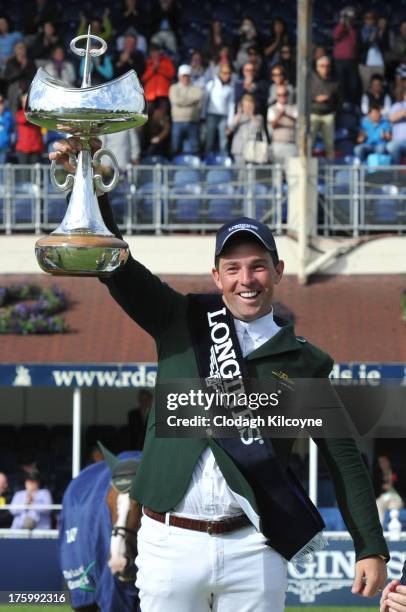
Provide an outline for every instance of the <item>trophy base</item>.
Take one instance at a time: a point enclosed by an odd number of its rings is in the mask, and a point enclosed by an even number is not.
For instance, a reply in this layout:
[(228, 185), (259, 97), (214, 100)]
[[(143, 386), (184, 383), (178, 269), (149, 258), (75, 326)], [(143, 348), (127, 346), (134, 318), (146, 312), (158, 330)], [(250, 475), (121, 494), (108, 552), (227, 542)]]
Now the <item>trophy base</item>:
[(58, 235), (52, 234), (37, 241), (35, 247), (35, 253), (39, 265), (44, 271), (53, 275), (78, 276), (91, 276), (108, 277), (121, 268), (127, 261), (129, 253), (129, 248), (127, 243), (113, 236), (81, 234)]

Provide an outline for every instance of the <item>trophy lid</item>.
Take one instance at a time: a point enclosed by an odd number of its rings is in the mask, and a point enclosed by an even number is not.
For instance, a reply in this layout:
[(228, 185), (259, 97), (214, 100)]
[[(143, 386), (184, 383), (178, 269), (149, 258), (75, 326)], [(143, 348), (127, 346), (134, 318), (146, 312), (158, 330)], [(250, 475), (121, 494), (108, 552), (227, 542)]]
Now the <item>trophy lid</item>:
[[(71, 49), (79, 55), (85, 56), (85, 66), (82, 88), (68, 87), (62, 82), (49, 75), (43, 68), (39, 68), (29, 88), (25, 111), (28, 121), (46, 128), (88, 138), (94, 136), (125, 130), (143, 125), (147, 120), (143, 90), (134, 69), (109, 82), (94, 86), (90, 86), (90, 56), (101, 55), (108, 47), (103, 40), (93, 35), (89, 34), (75, 38), (71, 43)], [(103, 44), (99, 49), (90, 49), (90, 39), (95, 39)], [(83, 38), (87, 39), (86, 50), (75, 46), (76, 41)]]

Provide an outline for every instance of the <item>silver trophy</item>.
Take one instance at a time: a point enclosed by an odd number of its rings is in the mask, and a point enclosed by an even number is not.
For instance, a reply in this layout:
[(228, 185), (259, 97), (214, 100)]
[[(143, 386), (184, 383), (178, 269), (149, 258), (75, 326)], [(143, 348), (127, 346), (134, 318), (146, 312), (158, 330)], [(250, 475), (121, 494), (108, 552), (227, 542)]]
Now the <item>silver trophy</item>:
[[(97, 194), (110, 191), (117, 185), (119, 174), (117, 161), (111, 151), (100, 149), (92, 156), (89, 140), (94, 137), (143, 125), (147, 120), (143, 91), (136, 74), (133, 70), (112, 81), (97, 86), (91, 87), (91, 59), (106, 52), (107, 46), (104, 40), (91, 34), (90, 27), (87, 35), (77, 37), (69, 44), (74, 53), (85, 58), (84, 73), (81, 88), (72, 88), (51, 77), (43, 68), (39, 68), (29, 89), (25, 115), (29, 121), (43, 127), (79, 137), (82, 145), (82, 151), (77, 155), (70, 155), (70, 163), (75, 169), (74, 175), (69, 172), (63, 182), (58, 181), (56, 162), (52, 162), (50, 171), (52, 183), (61, 191), (72, 191), (67, 211), (61, 224), (49, 235), (37, 241), (35, 251), (39, 265), (46, 272), (57, 275), (109, 276), (127, 261), (129, 251), (127, 243), (115, 237), (104, 224), (97, 201)], [(110, 157), (113, 167), (113, 178), (105, 184), (99, 169), (102, 156)], [(86, 48), (77, 47), (78, 40), (86, 39)]]

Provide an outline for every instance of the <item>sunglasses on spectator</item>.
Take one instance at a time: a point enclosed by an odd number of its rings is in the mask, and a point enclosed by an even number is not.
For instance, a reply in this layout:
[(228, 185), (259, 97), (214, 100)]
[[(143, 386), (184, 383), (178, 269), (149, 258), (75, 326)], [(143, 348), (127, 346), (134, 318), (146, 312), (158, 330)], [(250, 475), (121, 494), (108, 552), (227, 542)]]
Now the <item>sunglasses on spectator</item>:
[(277, 92), (276, 97), (287, 97), (288, 95), (288, 93), (286, 92), (284, 93), (278, 93)]

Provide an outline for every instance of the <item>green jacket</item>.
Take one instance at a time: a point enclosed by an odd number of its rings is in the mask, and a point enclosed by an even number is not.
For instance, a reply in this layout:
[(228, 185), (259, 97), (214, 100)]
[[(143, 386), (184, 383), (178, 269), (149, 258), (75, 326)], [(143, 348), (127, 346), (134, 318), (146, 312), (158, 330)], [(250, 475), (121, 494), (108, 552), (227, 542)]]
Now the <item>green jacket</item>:
[[(188, 297), (175, 291), (131, 257), (121, 271), (104, 281), (115, 299), (135, 322), (152, 335), (156, 342), (158, 357), (157, 385), (165, 381), (181, 378), (199, 379), (199, 375), (187, 322)], [(183, 497), (189, 485), (195, 465), (204, 448), (209, 444), (225, 479), (234, 492), (245, 497), (256, 511), (257, 504), (251, 487), (232, 461), (213, 439), (175, 438), (157, 438), (155, 434), (156, 417), (154, 406), (150, 414), (142, 460), (133, 483), (131, 495), (144, 505), (157, 512), (165, 512), (174, 508)], [(333, 481), (340, 510), (354, 542), (357, 560), (376, 554), (389, 556), (379, 520), (370, 479), (353, 439), (315, 439), (320, 452), (328, 467)], [(296, 338), (292, 324), (287, 324), (273, 337), (246, 357), (249, 376), (258, 379), (273, 378), (272, 372), (284, 372), (291, 378), (328, 377), (334, 363), (329, 356), (308, 342)], [(282, 464), (287, 466), (294, 439), (273, 439), (274, 448)]]

